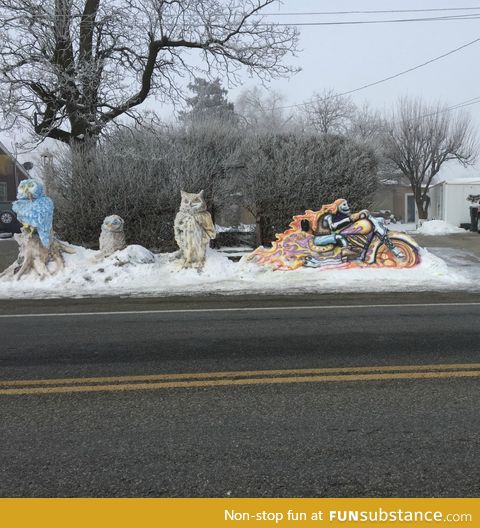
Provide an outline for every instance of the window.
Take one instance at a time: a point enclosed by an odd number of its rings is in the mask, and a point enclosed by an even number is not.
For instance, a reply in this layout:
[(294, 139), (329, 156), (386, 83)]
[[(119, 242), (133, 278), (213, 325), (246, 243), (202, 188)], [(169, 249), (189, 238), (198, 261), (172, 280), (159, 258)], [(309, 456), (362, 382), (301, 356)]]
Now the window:
[(0, 202), (8, 201), (7, 200), (7, 184), (4, 182), (0, 182)]

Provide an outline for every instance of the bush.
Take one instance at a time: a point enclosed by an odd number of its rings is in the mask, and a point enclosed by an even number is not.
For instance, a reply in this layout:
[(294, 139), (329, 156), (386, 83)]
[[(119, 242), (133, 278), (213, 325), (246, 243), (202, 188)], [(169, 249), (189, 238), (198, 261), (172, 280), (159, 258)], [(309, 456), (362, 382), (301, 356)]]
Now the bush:
[(271, 134), (250, 138), (249, 147), (250, 155), (246, 164), (244, 188), (245, 204), (257, 218), (258, 243), (265, 243), (272, 240), (275, 234), (284, 230), (290, 222), (293, 215), (301, 213), (307, 209), (319, 209), (322, 204), (331, 202), (340, 197), (347, 199), (353, 209), (360, 209), (369, 205), (377, 186), (377, 163), (373, 151), (343, 136), (331, 135), (290, 134), (280, 136)]
[[(115, 213), (124, 218), (127, 241), (162, 250), (172, 250), (175, 246), (173, 238), (173, 223), (180, 199), (180, 191), (197, 192), (204, 188), (211, 212), (229, 201), (229, 195), (241, 193), (244, 206), (255, 216), (260, 229), (258, 241), (265, 242), (272, 240), (275, 233), (284, 230), (292, 216), (309, 208), (314, 209), (339, 197), (346, 198), (356, 210), (367, 206), (376, 186), (376, 160), (372, 151), (342, 136), (295, 133), (279, 134), (264, 132), (257, 134), (227, 123), (215, 122), (179, 128), (125, 129), (117, 130), (90, 151), (71, 149), (60, 158), (47, 180), (47, 187), (56, 204), (55, 227), (61, 238), (92, 247), (97, 244), (101, 225), (105, 216)], [(228, 169), (232, 164), (237, 170), (233, 173)]]
[(93, 168), (88, 166), (88, 157), (72, 150), (64, 154), (54, 168), (47, 184), (49, 191), (56, 203), (55, 228), (61, 237), (76, 243), (94, 247), (98, 243), (101, 223), (106, 215), (117, 214), (124, 218), (127, 241), (162, 250), (174, 250), (173, 229), (174, 218), (180, 202), (180, 189), (195, 192), (205, 189), (211, 209), (223, 200), (221, 193), (222, 185), (215, 183), (223, 179), (224, 163), (238, 146), (238, 140), (220, 128), (199, 127), (185, 129), (127, 130), (116, 131), (95, 148), (91, 163)]

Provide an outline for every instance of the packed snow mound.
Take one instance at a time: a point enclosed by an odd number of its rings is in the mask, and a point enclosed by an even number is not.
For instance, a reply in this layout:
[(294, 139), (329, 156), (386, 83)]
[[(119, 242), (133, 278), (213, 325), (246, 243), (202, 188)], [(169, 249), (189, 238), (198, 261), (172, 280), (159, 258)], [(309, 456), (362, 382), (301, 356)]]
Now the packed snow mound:
[(417, 233), (419, 234), (432, 236), (445, 235), (460, 233), (465, 233), (464, 229), (454, 226), (442, 220), (432, 220), (423, 223), (421, 227), (418, 228)]
[(125, 249), (115, 252), (108, 258), (112, 259), (122, 265), (129, 264), (145, 264), (154, 263), (155, 259), (154, 254), (142, 246), (138, 245), (129, 245)]
[[(476, 285), (458, 269), (450, 267), (441, 259), (425, 250), (421, 251), (421, 265), (407, 269), (365, 268), (342, 270), (322, 270), (311, 268), (302, 268), (291, 271), (271, 271), (255, 264), (233, 262), (218, 251), (208, 249), (205, 266), (202, 271), (180, 268), (174, 254), (154, 254), (140, 246), (130, 246), (105, 258), (101, 258), (100, 252), (74, 246), (76, 254), (65, 254), (65, 269), (43, 280), (34, 275), (24, 276), (19, 280), (4, 277), (0, 279), (0, 298), (31, 298), (125, 296), (151, 296), (264, 293), (269, 294), (403, 291), (417, 291), (463, 289), (472, 289)], [(56, 268), (52, 262), (51, 272)]]

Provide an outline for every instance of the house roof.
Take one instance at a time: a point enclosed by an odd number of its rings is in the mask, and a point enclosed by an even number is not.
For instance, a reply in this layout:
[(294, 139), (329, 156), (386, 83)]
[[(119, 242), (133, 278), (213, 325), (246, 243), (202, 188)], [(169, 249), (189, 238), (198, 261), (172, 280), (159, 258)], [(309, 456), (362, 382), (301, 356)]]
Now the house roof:
[(455, 185), (480, 185), (480, 178), (478, 177), (472, 177), (470, 178), (457, 178), (445, 179), (441, 181), (434, 185), (442, 184)]

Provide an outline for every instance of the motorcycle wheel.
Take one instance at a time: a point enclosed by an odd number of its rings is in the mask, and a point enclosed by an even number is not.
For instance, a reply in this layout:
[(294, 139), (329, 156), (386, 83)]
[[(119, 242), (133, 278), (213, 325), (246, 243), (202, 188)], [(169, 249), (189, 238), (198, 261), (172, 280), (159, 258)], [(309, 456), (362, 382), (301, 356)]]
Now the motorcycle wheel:
[(393, 255), (393, 253), (383, 244), (379, 246), (376, 256), (376, 264), (381, 267), (402, 268), (410, 268), (420, 263), (420, 258), (417, 250), (405, 241), (391, 236), (390, 239), (394, 246), (400, 250), (405, 257), (403, 259), (399, 259)]

